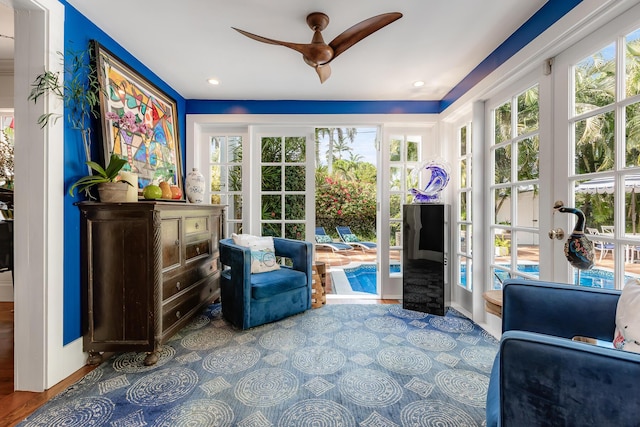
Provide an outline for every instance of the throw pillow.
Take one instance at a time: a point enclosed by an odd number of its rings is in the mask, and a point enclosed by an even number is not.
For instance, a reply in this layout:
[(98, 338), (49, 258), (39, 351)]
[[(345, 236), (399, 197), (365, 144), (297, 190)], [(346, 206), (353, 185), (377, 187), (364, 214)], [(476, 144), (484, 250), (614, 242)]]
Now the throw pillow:
[(318, 243), (330, 243), (333, 241), (331, 237), (328, 235), (317, 235), (315, 236), (317, 244)]
[(359, 242), (359, 240), (355, 234), (344, 234), (343, 236), (343, 240), (348, 243), (353, 242)]
[(618, 301), (616, 313), (616, 326), (614, 338), (614, 347), (622, 350), (640, 353), (640, 281), (634, 278), (626, 283)]
[(234, 243), (240, 246), (251, 248), (251, 273), (262, 273), (279, 269), (280, 267), (276, 261), (273, 237), (267, 236), (268, 237), (255, 236), (247, 234), (237, 234), (233, 233), (232, 236)]

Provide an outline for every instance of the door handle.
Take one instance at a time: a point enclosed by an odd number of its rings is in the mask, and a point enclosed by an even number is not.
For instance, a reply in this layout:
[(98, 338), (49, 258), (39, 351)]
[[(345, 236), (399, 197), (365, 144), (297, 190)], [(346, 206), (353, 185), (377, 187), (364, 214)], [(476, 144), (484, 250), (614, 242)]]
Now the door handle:
[(562, 240), (564, 238), (565, 234), (564, 230), (561, 228), (557, 228), (555, 229), (551, 229), (548, 233), (549, 238), (553, 240), (554, 238), (560, 240)]

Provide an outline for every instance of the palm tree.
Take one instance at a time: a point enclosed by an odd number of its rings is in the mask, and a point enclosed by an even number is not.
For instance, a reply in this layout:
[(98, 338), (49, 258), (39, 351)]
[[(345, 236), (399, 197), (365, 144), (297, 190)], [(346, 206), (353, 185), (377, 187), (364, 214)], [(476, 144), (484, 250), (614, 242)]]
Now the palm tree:
[(342, 158), (341, 152), (350, 152), (351, 148), (348, 141), (352, 144), (357, 133), (357, 128), (316, 128), (316, 158), (319, 158), (319, 143), (322, 138), (328, 137), (328, 148), (326, 155), (329, 175), (331, 175), (333, 171), (333, 164), (336, 153), (338, 154), (337, 158)]

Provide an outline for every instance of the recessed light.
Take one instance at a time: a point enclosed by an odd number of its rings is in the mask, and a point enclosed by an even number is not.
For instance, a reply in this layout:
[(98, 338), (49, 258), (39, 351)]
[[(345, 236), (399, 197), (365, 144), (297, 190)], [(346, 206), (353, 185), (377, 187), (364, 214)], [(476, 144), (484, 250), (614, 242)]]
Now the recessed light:
[(220, 84), (219, 80), (218, 80), (214, 78), (211, 78), (207, 80), (209, 84), (214, 85), (218, 85)]
[(413, 83), (413, 86), (416, 87), (421, 87), (425, 85), (425, 82), (423, 81), (417, 81)]

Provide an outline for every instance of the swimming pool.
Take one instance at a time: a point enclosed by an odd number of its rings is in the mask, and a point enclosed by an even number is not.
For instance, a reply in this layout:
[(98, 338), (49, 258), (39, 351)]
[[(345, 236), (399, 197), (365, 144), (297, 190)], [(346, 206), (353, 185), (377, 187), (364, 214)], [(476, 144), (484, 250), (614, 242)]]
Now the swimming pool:
[[(344, 272), (352, 290), (358, 292), (363, 292), (372, 294), (376, 294), (376, 278), (377, 268), (375, 264), (362, 264), (356, 267), (344, 268)], [(611, 271), (596, 268), (589, 270), (582, 270), (580, 277), (580, 286), (598, 288), (615, 289), (614, 273)], [(517, 271), (539, 278), (539, 264), (518, 264)], [(496, 274), (494, 278), (493, 289), (502, 289), (502, 282), (510, 277), (508, 271), (496, 270)], [(465, 277), (466, 265), (461, 265), (460, 278), (463, 285), (466, 285), (466, 275)], [(400, 264), (390, 264), (390, 273), (401, 273), (401, 268)], [(630, 279), (638, 277), (634, 275), (625, 275), (625, 282)], [(577, 270), (574, 279), (577, 280)], [(508, 265), (501, 265), (506, 268)]]
[[(581, 271), (580, 278), (580, 286), (589, 287), (609, 289), (615, 289), (614, 273), (611, 271), (595, 268), (594, 269)], [(517, 270), (539, 279), (539, 264), (518, 264)], [(494, 278), (493, 289), (502, 289), (502, 282), (510, 277), (510, 273), (506, 271), (496, 270), (496, 277)], [(463, 285), (466, 285), (466, 278), (465, 276), (466, 266), (462, 264), (460, 277)], [(625, 282), (630, 279), (638, 277), (634, 275), (625, 275), (624, 280)], [(577, 269), (574, 276), (574, 284), (577, 279), (578, 275)], [(506, 268), (508, 265), (502, 265)]]
[[(373, 294), (377, 294), (376, 287), (377, 266), (374, 264), (362, 264), (355, 267), (343, 269), (350, 286), (353, 291), (362, 292)], [(390, 273), (400, 273), (401, 269), (400, 264), (390, 264)]]

